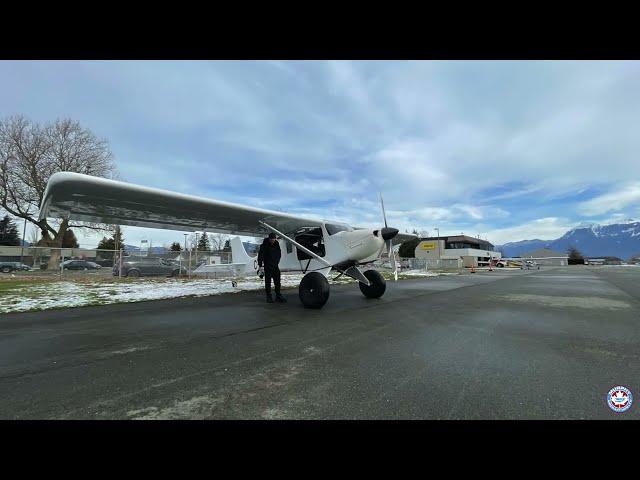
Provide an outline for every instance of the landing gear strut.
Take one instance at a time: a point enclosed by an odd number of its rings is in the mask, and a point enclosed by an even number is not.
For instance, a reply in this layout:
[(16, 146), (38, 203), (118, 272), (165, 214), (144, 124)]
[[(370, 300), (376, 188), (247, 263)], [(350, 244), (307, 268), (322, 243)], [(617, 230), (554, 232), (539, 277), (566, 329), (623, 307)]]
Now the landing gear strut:
[(310, 272), (305, 275), (299, 285), (299, 297), (305, 308), (318, 309), (322, 308), (329, 298), (330, 291), (329, 282), (325, 276), (318, 272)]
[(384, 293), (386, 289), (386, 282), (382, 275), (378, 272), (374, 270), (368, 270), (363, 272), (364, 276), (369, 280), (370, 284), (369, 286), (359, 282), (359, 286), (362, 293), (368, 298), (380, 298)]

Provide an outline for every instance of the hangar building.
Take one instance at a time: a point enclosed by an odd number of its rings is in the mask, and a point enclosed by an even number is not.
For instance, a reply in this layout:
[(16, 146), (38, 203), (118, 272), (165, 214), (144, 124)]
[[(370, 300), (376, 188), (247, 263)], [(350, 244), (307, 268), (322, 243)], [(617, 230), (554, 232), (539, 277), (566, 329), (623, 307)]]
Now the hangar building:
[(463, 266), (468, 267), (488, 266), (491, 259), (500, 259), (502, 255), (496, 251), (494, 245), (485, 240), (464, 235), (457, 235), (453, 236), (430, 237), (422, 239), (415, 249), (415, 257), (434, 260), (462, 259)]
[(568, 266), (568, 256), (569, 255), (546, 248), (542, 248), (526, 253), (521, 254), (521, 258), (533, 260), (540, 265), (555, 266)]

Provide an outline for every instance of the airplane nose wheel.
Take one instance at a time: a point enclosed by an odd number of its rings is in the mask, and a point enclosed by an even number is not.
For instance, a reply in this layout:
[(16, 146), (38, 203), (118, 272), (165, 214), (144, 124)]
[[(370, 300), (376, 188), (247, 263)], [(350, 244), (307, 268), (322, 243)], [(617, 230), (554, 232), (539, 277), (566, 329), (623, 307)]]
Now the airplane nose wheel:
[(299, 297), (305, 308), (318, 309), (322, 308), (329, 298), (330, 288), (327, 278), (319, 272), (310, 272), (304, 276), (299, 285)]
[(369, 280), (371, 286), (367, 286), (363, 283), (359, 283), (360, 291), (368, 298), (380, 298), (384, 293), (386, 289), (386, 282), (384, 278), (378, 271), (372, 270), (368, 270), (363, 272), (364, 276)]

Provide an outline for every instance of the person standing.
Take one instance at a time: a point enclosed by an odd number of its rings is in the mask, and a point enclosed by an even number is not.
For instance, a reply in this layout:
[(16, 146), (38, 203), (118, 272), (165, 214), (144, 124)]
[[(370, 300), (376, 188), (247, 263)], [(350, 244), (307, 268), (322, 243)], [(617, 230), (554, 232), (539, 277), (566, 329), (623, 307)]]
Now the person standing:
[(276, 301), (282, 303), (286, 303), (286, 299), (281, 294), (281, 277), (279, 267), (279, 263), (281, 256), (281, 249), (274, 233), (270, 233), (264, 240), (260, 247), (258, 255), (258, 274), (264, 273), (265, 283), (266, 299), (267, 303), (273, 303), (274, 301), (271, 295), (271, 280), (273, 279), (276, 297)]

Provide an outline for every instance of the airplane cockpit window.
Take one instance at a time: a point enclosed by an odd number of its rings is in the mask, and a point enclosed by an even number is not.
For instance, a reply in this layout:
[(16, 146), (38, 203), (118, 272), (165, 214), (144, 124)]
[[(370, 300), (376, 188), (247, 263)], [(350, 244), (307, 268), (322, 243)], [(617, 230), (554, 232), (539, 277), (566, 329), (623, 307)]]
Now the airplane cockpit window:
[(329, 235), (333, 235), (339, 232), (344, 231), (350, 231), (354, 230), (350, 227), (346, 225), (330, 224), (325, 224), (325, 225), (327, 232)]

